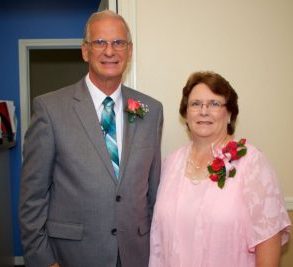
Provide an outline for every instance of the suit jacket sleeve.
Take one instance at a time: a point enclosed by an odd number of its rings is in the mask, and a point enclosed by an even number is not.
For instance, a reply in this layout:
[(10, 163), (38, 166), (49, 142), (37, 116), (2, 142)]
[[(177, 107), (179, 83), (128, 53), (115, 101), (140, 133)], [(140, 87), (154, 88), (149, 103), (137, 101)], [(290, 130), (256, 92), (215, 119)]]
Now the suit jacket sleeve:
[(155, 149), (156, 149), (154, 158), (151, 166), (149, 180), (148, 203), (149, 205), (149, 210), (150, 218), (152, 218), (154, 203), (155, 205), (157, 191), (160, 179), (161, 167), (161, 138), (162, 134), (163, 118), (163, 109), (161, 105), (160, 104), (160, 108), (158, 116), (156, 131), (157, 139), (156, 137), (157, 144), (156, 142)]
[(41, 97), (34, 99), (34, 112), (30, 126), (26, 134), (24, 143), (22, 175), (21, 181), (20, 200), (19, 212), (22, 241), (26, 266), (31, 267), (49, 266), (55, 262), (54, 254), (50, 245), (45, 229), (45, 225), (48, 215), (48, 208), (50, 196), (50, 187), (52, 183), (52, 174), (55, 154), (54, 143), (54, 136), (49, 116)]

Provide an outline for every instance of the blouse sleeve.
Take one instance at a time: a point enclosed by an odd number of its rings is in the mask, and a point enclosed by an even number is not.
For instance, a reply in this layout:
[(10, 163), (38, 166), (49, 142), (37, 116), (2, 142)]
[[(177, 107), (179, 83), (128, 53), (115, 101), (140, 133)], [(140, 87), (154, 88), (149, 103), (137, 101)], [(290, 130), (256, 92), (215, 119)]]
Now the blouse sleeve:
[(244, 170), (245, 176), (243, 180), (244, 185), (243, 188), (243, 194), (245, 203), (246, 203), (248, 215), (248, 222), (246, 231), (249, 250), (254, 253), (255, 246), (280, 232), (282, 236), (282, 245), (288, 241), (289, 237), (289, 227), (291, 224), (289, 217), (284, 204), (284, 200), (279, 186), (275, 172), (263, 153), (255, 149), (253, 149), (248, 152), (246, 165)]

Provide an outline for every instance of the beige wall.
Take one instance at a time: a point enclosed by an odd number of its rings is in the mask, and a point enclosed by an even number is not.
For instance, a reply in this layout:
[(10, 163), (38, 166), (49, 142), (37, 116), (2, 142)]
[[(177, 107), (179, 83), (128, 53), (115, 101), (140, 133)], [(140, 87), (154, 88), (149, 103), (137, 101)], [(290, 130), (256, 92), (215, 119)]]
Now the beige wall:
[(201, 70), (212, 70), (218, 72), (228, 79), (239, 94), (240, 113), (236, 135), (240, 137), (245, 137), (252, 143), (265, 152), (277, 170), (285, 197), (293, 199), (292, 159), (293, 143), (293, 125), (292, 121), (293, 109), (292, 105), (293, 101), (293, 50), (293, 1), (289, 0), (216, 0), (212, 1), (202, 0), (136, 0), (136, 40), (137, 88), (161, 100), (164, 106), (165, 121), (163, 139), (163, 155), (167, 154), (187, 141), (184, 126), (179, 122), (178, 108), (181, 95), (181, 90), (191, 72)]
[[(245, 137), (265, 153), (274, 166), (279, 176), (280, 182), (290, 214), (291, 221), (293, 221), (293, 181), (292, 177), (293, 125), (292, 121), (293, 109), (292, 103), (293, 99), (293, 35), (293, 1), (289, 0), (215, 0), (211, 1), (207, 0), (119, 0), (119, 11), (129, 22), (135, 37), (134, 43), (135, 51), (132, 71), (126, 82), (162, 101), (164, 108), (165, 121), (162, 145), (162, 151), (164, 156), (188, 141), (184, 126), (179, 116), (178, 111), (182, 88), (190, 74), (195, 71), (204, 70), (212, 70), (221, 74), (229, 80), (238, 93), (239, 97), (240, 114), (237, 127), (236, 137)], [(293, 246), (291, 241), (284, 249), (281, 261), (281, 267), (293, 267)]]
[[(289, 0), (215, 0), (211, 1), (203, 0), (136, 0), (135, 24), (136, 28), (136, 87), (162, 101), (164, 108), (165, 121), (162, 148), (164, 156), (188, 141), (184, 126), (180, 121), (178, 110), (182, 87), (191, 73), (200, 70), (212, 70), (221, 74), (229, 80), (238, 93), (239, 97), (240, 114), (236, 133), (236, 137), (245, 137), (265, 153), (276, 169), (287, 202), (288, 208), (293, 209), (293, 187), (292, 170), (293, 162), (292, 158), (293, 148), (293, 87), (293, 29), (293, 1)], [(293, 249), (292, 240), (283, 252), (281, 267), (287, 267), (293, 266)], [(293, 221), (293, 211), (289, 213)]]

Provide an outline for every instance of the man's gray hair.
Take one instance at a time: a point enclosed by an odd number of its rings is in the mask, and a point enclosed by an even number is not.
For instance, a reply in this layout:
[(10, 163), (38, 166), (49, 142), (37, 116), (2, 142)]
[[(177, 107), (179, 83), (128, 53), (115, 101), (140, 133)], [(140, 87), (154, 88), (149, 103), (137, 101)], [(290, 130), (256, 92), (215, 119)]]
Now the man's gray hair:
[(124, 24), (127, 34), (127, 40), (128, 42), (132, 42), (132, 39), (130, 29), (127, 23), (124, 18), (120, 15), (110, 10), (105, 10), (103, 11), (92, 13), (87, 22), (85, 26), (84, 32), (83, 43), (90, 41), (90, 33), (89, 29), (91, 24), (95, 21), (104, 19), (105, 18), (114, 18), (119, 20)]

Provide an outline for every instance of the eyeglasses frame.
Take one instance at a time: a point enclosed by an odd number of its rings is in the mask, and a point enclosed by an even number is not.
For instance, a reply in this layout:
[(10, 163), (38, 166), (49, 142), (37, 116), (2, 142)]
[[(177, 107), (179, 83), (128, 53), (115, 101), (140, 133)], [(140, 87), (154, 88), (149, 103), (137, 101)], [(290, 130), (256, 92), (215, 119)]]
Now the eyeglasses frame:
[[(199, 106), (193, 106), (191, 105), (197, 101), (194, 101), (190, 103), (188, 103), (188, 107), (192, 110), (198, 112), (202, 110), (204, 105), (205, 107), (206, 105), (207, 110), (212, 111), (218, 111), (223, 107), (227, 105), (227, 103), (222, 103), (219, 101), (215, 100), (211, 100), (207, 103), (203, 103), (203, 102), (198, 100), (197, 102), (201, 105)], [(216, 102), (219, 105), (214, 107), (210, 109), (211, 105)]]
[[(121, 39), (117, 39), (110, 41), (109, 41), (102, 39), (95, 39), (97, 40), (89, 41), (85, 41), (85, 43), (90, 45), (94, 48), (93, 49), (100, 51), (103, 51), (107, 49), (108, 45), (111, 45), (111, 48), (116, 51), (122, 51), (126, 50), (128, 46), (131, 42), (126, 40)], [(123, 42), (124, 45), (125, 43), (125, 47), (120, 48), (122, 49), (117, 49), (117, 47), (115, 47), (115, 43), (117, 43), (118, 42)], [(94, 45), (99, 43), (97, 42), (101, 42), (104, 44), (100, 47), (98, 47)]]

